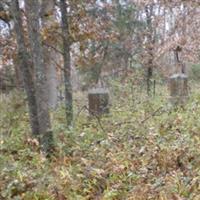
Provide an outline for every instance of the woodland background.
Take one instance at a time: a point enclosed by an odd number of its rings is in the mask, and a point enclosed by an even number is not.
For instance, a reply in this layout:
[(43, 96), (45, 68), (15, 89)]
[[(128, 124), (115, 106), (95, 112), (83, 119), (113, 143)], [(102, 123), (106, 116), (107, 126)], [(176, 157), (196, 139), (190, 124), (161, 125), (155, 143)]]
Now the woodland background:
[[(0, 0), (0, 7), (0, 154), (0, 199), (49, 200), (81, 199), (108, 200), (122, 199), (135, 200), (182, 200), (186, 199), (195, 200), (200, 200), (200, 153), (199, 149), (200, 139), (200, 97), (199, 93), (200, 65), (200, 0), (45, 0)], [(189, 84), (188, 90), (189, 96), (186, 103), (180, 106), (172, 106), (169, 99), (169, 76), (182, 73), (188, 76)], [(109, 113), (103, 116), (91, 115), (87, 96), (89, 91), (95, 88), (109, 90)]]

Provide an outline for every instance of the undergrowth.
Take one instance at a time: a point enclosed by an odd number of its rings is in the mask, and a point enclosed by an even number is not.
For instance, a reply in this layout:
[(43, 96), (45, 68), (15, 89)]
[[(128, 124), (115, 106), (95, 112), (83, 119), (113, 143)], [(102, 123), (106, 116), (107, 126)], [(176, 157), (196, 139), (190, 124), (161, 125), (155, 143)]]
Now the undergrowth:
[(76, 98), (74, 126), (70, 129), (66, 129), (64, 110), (62, 106), (52, 113), (52, 124), (56, 146), (56, 152), (51, 161), (46, 159), (39, 149), (38, 142), (31, 138), (27, 110), (25, 106), (25, 100), (23, 95), (15, 92), (6, 97), (2, 97), (0, 103), (0, 196), (1, 200), (108, 200), (191, 200), (200, 200), (200, 94), (196, 91), (191, 92), (188, 102), (184, 107), (172, 107), (169, 103), (165, 87), (161, 85), (155, 97), (146, 97), (142, 89), (134, 88), (129, 82), (122, 85), (114, 83), (111, 92), (111, 108), (110, 113), (99, 121), (95, 118), (88, 117), (87, 110), (81, 110), (83, 104), (81, 94), (77, 94)]

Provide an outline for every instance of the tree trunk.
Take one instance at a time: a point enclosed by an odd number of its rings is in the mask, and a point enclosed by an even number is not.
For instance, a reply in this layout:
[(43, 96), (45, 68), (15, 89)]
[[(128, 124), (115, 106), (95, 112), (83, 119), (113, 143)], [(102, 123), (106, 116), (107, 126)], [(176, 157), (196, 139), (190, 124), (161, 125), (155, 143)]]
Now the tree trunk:
[(152, 94), (153, 85), (152, 83), (153, 71), (154, 67), (153, 62), (154, 56), (153, 52), (153, 48), (155, 41), (154, 36), (155, 38), (155, 35), (153, 31), (152, 23), (153, 11), (153, 4), (150, 4), (145, 7), (146, 18), (147, 22), (147, 51), (148, 55), (147, 68), (146, 81), (147, 79), (147, 94), (150, 95)]
[(147, 94), (150, 95), (151, 95), (152, 87), (152, 82), (153, 68), (152, 66), (148, 66), (147, 71), (147, 76), (146, 74), (147, 82)]
[[(58, 57), (58, 53), (54, 51), (48, 47), (43, 46), (44, 50), (44, 58), (46, 73), (47, 78), (48, 102), (49, 108), (54, 109), (57, 107), (58, 101), (58, 83), (57, 72), (55, 63), (52, 59), (52, 58), (56, 60)], [(41, 12), (42, 24), (43, 28), (48, 29), (50, 29), (53, 23), (55, 23), (55, 14), (54, 16), (55, 1), (53, 0), (43, 0), (42, 3)], [(49, 40), (45, 42), (50, 42)]]
[(36, 93), (37, 101), (38, 114), (39, 124), (39, 131), (41, 135), (41, 138), (42, 150), (49, 155), (51, 153), (53, 145), (53, 136), (51, 128), (49, 110), (48, 103), (48, 96), (46, 88), (47, 88), (47, 84), (45, 71), (43, 51), (41, 41), (41, 37), (39, 32), (40, 28), (39, 23), (39, 4), (38, 0), (31, 1), (29, 0), (25, 0), (25, 5), (27, 16), (28, 31), (33, 61), (35, 72)]
[(13, 0), (13, 5), (12, 5), (14, 21), (14, 27), (16, 35), (17, 44), (18, 48), (18, 55), (20, 68), (21, 72), (22, 72), (24, 85), (27, 96), (29, 112), (30, 123), (31, 125), (32, 133), (34, 136), (38, 136), (39, 132), (39, 126), (37, 110), (37, 105), (36, 100), (34, 83), (32, 78), (30, 66), (32, 65), (31, 59), (27, 49), (25, 45), (25, 39), (23, 33), (22, 20), (20, 12), (19, 4), (18, 0)]
[(70, 49), (69, 32), (69, 28), (67, 12), (67, 6), (65, 0), (60, 0), (60, 6), (62, 22), (61, 21), (62, 25), (63, 43), (63, 48), (64, 52), (63, 56), (64, 64), (64, 75), (65, 93), (65, 98), (66, 110), (67, 124), (69, 127), (72, 123), (73, 117), (73, 100), (72, 95), (71, 76), (71, 64)]
[(23, 86), (23, 79), (22, 70), (20, 68), (20, 63), (19, 59), (18, 54), (13, 57), (13, 62), (15, 73), (15, 81), (16, 87), (18, 90), (22, 90)]

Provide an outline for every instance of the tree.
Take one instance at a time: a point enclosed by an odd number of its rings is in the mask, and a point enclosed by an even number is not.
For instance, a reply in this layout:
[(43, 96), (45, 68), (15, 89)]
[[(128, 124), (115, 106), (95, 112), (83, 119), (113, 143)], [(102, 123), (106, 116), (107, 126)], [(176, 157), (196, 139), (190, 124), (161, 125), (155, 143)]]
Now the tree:
[(112, 1), (104, 1), (100, 3), (99, 1), (93, 1), (96, 2), (90, 5), (88, 10), (86, 9), (87, 16), (88, 20), (87, 21), (91, 23), (92, 20), (92, 26), (88, 26), (87, 30), (93, 30), (92, 37), (88, 37), (84, 40), (80, 41), (80, 50), (79, 61), (77, 62), (78, 68), (81, 73), (86, 76), (86, 82), (90, 87), (95, 85), (96, 86), (98, 82), (104, 83), (105, 77), (107, 77), (111, 74), (120, 74), (123, 72), (125, 78), (129, 72), (128, 68), (131, 64), (132, 59), (138, 52), (138, 41), (135, 40), (136, 31), (142, 25), (137, 18), (137, 9), (134, 3), (130, 1), (122, 1), (114, 0)]
[(18, 49), (18, 56), (20, 64), (20, 69), (22, 72), (24, 85), (27, 96), (29, 110), (30, 122), (33, 136), (38, 136), (40, 132), (39, 129), (39, 125), (37, 109), (37, 105), (35, 93), (35, 88), (34, 83), (32, 78), (31, 69), (32, 63), (30, 55), (27, 48), (25, 44), (25, 38), (23, 32), (22, 20), (18, 0), (13, 0), (12, 5), (13, 3), (12, 8), (14, 20), (14, 26), (16, 37)]
[(48, 102), (49, 108), (55, 109), (57, 107), (58, 103), (58, 88), (59, 84), (58, 80), (58, 76), (55, 61), (56, 63), (59, 57), (59, 56), (58, 52), (57, 52), (50, 47), (54, 46), (58, 46), (55, 41), (56, 36), (53, 33), (52, 35), (53, 27), (58, 24), (55, 15), (55, 0), (43, 0), (41, 6), (41, 12), (40, 12), (42, 23), (42, 31), (44, 34), (43, 39), (42, 37), (43, 42), (44, 54), (44, 61), (46, 72), (47, 82), (48, 98)]
[(73, 102), (72, 95), (71, 76), (71, 65), (70, 46), (70, 42), (69, 25), (67, 9), (67, 6), (65, 0), (60, 0), (61, 19), (62, 34), (63, 42), (63, 54), (64, 68), (63, 66), (64, 72), (64, 76), (65, 94), (65, 100), (66, 110), (67, 124), (69, 127), (72, 123), (73, 117)]
[(152, 79), (154, 67), (154, 62), (153, 64), (154, 56), (154, 51), (155, 35), (155, 31), (153, 31), (153, 27), (152, 22), (154, 14), (154, 8), (153, 4), (150, 4), (145, 6), (145, 10), (147, 26), (146, 35), (146, 42), (147, 60), (146, 65), (148, 66), (145, 66), (147, 71), (146, 73), (147, 87), (147, 91), (148, 95), (150, 95), (152, 90)]
[(46, 87), (47, 89), (47, 83), (45, 71), (44, 56), (40, 32), (39, 17), (39, 13), (40, 9), (38, 0), (31, 1), (29, 0), (25, 0), (25, 5), (27, 18), (28, 30), (29, 39), (34, 68), (35, 72), (35, 81), (36, 91), (37, 103), (37, 107), (39, 126), (40, 139), (42, 146), (43, 151), (49, 154), (51, 153), (53, 145), (53, 132), (52, 134), (50, 119), (48, 101), (48, 97)]

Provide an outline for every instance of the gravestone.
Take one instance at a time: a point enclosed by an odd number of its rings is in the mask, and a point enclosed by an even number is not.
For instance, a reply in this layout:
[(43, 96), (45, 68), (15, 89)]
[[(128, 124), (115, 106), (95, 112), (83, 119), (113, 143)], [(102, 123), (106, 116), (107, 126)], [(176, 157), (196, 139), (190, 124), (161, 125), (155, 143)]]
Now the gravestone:
[(109, 113), (109, 93), (107, 89), (101, 88), (96, 88), (88, 91), (88, 96), (89, 110), (89, 114), (92, 116), (100, 116), (100, 115)]
[(188, 97), (188, 79), (187, 75), (186, 75), (182, 73), (177, 73), (179, 74), (175, 74), (170, 77), (169, 82), (170, 96), (170, 100), (173, 105), (181, 105), (185, 103), (187, 101)]

